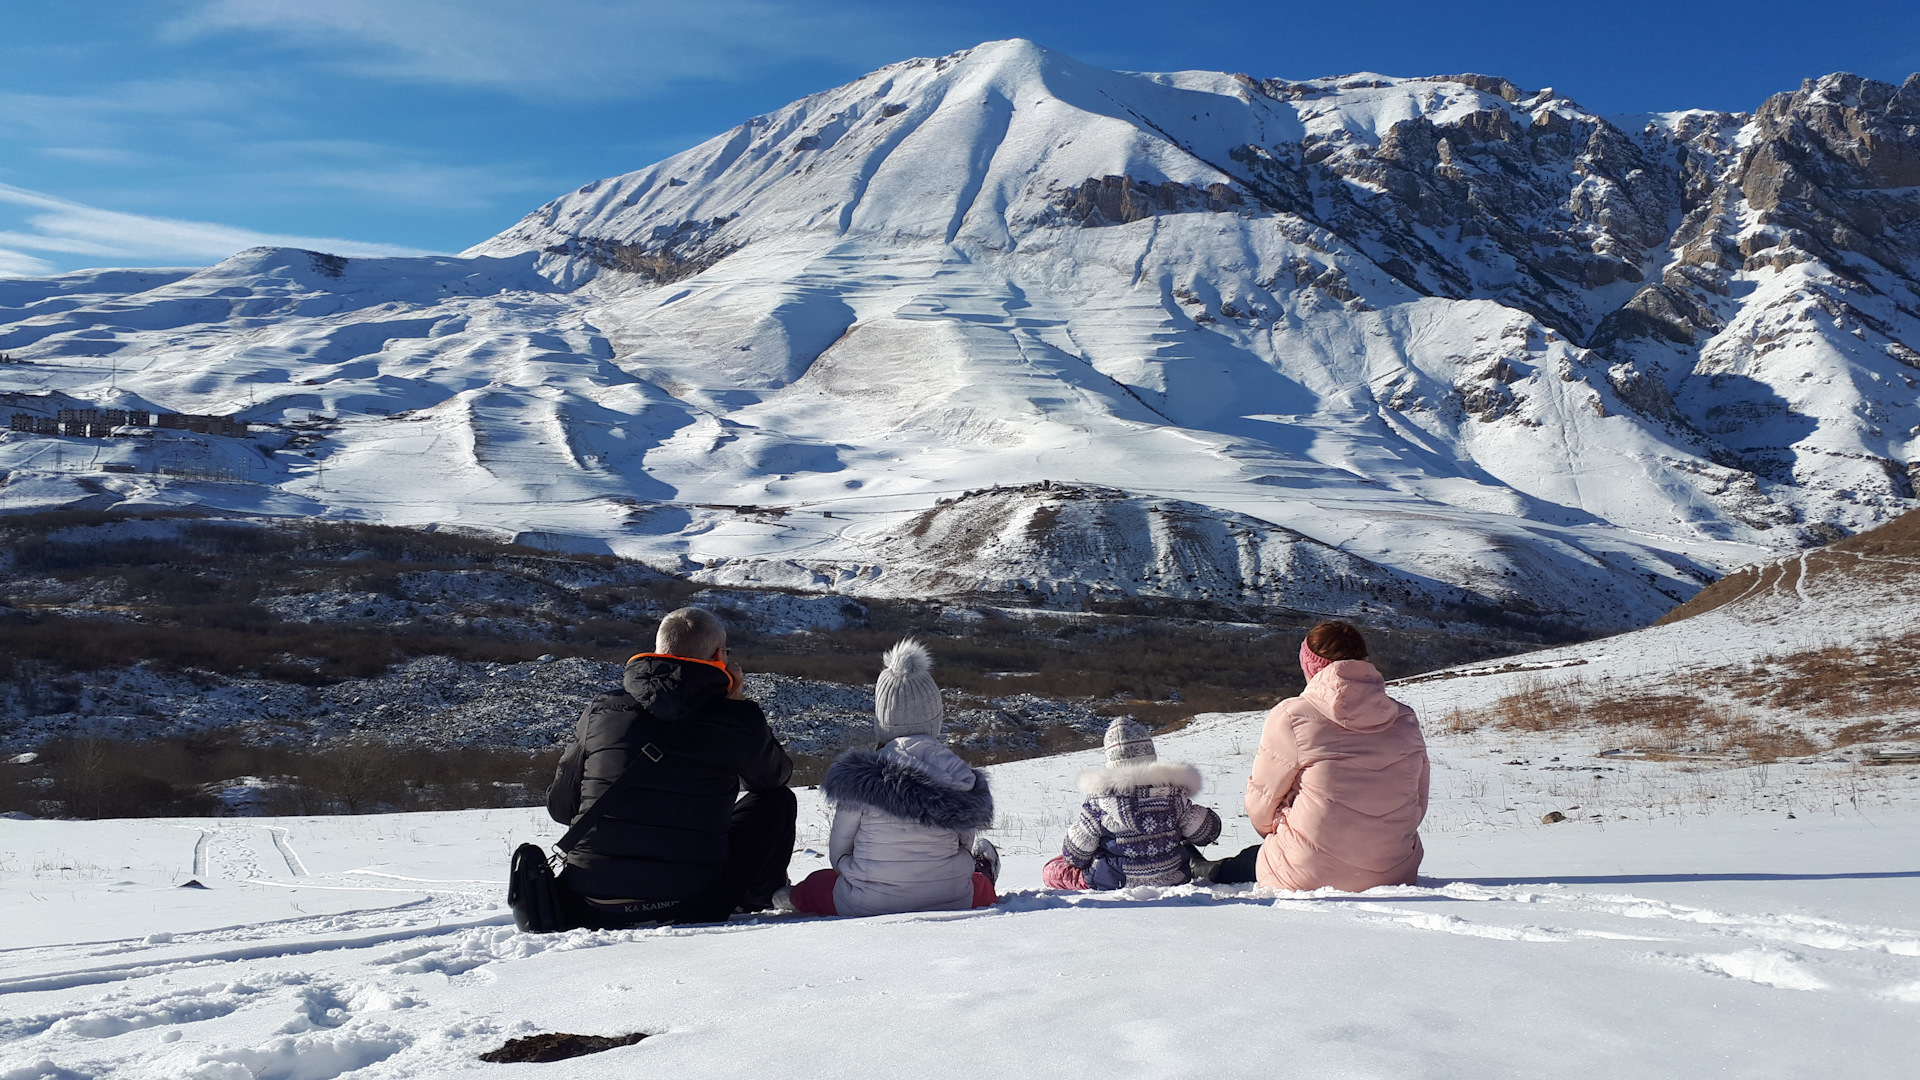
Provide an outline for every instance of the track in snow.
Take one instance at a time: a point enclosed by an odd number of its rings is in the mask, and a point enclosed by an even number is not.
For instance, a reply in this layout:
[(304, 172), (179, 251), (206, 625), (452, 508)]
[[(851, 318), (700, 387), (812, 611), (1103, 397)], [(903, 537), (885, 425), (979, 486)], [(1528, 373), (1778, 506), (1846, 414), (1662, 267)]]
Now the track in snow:
[(270, 834), (274, 845), (285, 862), (289, 873), (297, 877), (307, 876), (307, 871), (291, 845), (288, 834), (288, 830), (282, 827), (264, 826)]

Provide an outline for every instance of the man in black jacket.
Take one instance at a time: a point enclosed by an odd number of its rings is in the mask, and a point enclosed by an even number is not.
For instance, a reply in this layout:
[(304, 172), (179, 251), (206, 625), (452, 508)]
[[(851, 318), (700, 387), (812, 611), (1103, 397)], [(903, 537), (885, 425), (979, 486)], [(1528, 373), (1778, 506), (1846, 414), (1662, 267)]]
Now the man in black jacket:
[(572, 895), (576, 924), (604, 928), (654, 922), (721, 922), (737, 910), (764, 910), (786, 879), (795, 835), (796, 799), (787, 786), (792, 762), (771, 731), (760, 707), (744, 697), (739, 667), (728, 659), (725, 626), (715, 615), (690, 606), (668, 614), (659, 625), (654, 653), (638, 654), (626, 664), (622, 692), (603, 695), (588, 706), (577, 726), (576, 744), (562, 760), (548, 806), (555, 819), (570, 823), (595, 803), (630, 765), (637, 770), (587, 835), (568, 854), (560, 880)]

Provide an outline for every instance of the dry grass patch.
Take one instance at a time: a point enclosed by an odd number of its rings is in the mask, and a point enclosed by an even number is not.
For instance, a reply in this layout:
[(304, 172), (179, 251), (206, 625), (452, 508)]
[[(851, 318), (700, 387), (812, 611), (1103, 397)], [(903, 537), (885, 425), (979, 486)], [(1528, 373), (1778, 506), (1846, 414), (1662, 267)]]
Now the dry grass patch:
[(1757, 762), (1804, 756), (1831, 748), (1920, 736), (1920, 630), (1897, 638), (1813, 649), (1705, 671), (1689, 678), (1705, 691), (1667, 687), (1627, 694), (1578, 678), (1555, 680), (1532, 675), (1489, 706), (1475, 710), (1455, 709), (1441, 716), (1442, 727), (1456, 735), (1486, 727), (1542, 733), (1586, 727), (1645, 732), (1647, 751), (1664, 752), (1687, 744), (1714, 751), (1737, 751)]
[(1910, 632), (1902, 637), (1852, 646), (1834, 646), (1783, 656), (1769, 656), (1745, 670), (1724, 672), (1725, 681), (1736, 697), (1756, 705), (1799, 712), (1831, 722), (1920, 713), (1920, 685), (1916, 685), (1915, 672), (1920, 670), (1920, 632)]
[(1791, 592), (1798, 587), (1823, 588), (1831, 579), (1870, 578), (1886, 588), (1908, 587), (1912, 578), (1920, 575), (1920, 511), (1912, 511), (1874, 529), (1835, 542), (1827, 546), (1771, 562), (1742, 568), (1720, 579), (1658, 621), (1657, 625), (1673, 623), (1754, 597)]
[(1518, 688), (1477, 713), (1456, 709), (1441, 717), (1446, 730), (1459, 734), (1487, 726), (1513, 731), (1550, 732), (1597, 728), (1639, 736), (1634, 747), (1657, 755), (1688, 749), (1717, 753), (1738, 753), (1750, 761), (1764, 762), (1816, 753), (1823, 747), (1805, 733), (1788, 724), (1764, 722), (1754, 710), (1739, 704), (1711, 700), (1697, 693), (1675, 691), (1626, 695), (1610, 693), (1579, 679), (1555, 682), (1530, 677)]

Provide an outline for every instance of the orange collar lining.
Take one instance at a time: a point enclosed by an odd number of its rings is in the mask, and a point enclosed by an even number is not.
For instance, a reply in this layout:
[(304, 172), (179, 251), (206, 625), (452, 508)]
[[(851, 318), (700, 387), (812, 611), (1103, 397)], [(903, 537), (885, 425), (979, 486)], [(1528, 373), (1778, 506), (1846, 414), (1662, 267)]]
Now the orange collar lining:
[(727, 677), (729, 694), (740, 685), (734, 674), (726, 665), (716, 661), (659, 653), (641, 653), (630, 657), (628, 663), (644, 658), (651, 658), (670, 659), (709, 666), (718, 669)]

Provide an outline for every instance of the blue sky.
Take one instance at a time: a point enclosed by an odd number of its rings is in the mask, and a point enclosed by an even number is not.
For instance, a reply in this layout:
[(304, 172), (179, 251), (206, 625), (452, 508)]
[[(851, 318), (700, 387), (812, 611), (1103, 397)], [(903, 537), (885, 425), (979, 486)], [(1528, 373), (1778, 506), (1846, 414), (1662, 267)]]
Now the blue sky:
[(1822, 4), (1626, 2), (1598, 5), (1390, 2), (1041, 2), (920, 3), (871, 0), (134, 0), (0, 0), (0, 275), (45, 273), (101, 265), (205, 265), (253, 243), (289, 243), (353, 254), (457, 251), (503, 228), (537, 205), (588, 180), (629, 171), (703, 140), (746, 118), (906, 56), (943, 54), (989, 39), (1023, 36), (1100, 66), (1141, 70), (1200, 68), (1299, 78), (1366, 70), (1403, 75), (1478, 71), (1557, 90), (1602, 113), (1629, 113), (1695, 107), (1744, 111), (1811, 76), (1841, 69), (1896, 82), (1920, 68), (1920, 3), (1836, 0)]

